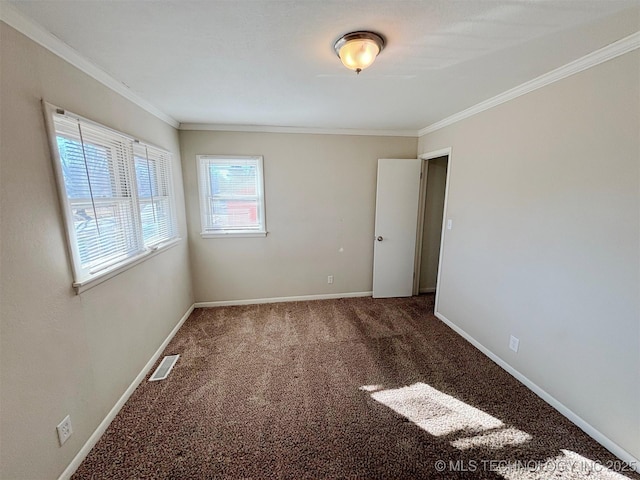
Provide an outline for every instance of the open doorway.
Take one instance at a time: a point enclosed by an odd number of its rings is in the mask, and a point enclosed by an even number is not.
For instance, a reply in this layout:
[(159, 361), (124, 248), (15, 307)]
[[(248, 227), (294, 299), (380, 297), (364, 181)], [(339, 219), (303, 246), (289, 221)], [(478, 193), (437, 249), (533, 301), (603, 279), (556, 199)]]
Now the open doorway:
[(414, 286), (414, 295), (436, 292), (440, 265), (447, 191), (450, 154), (450, 149), (421, 156), (422, 162), (422, 175), (416, 244), (416, 256)]

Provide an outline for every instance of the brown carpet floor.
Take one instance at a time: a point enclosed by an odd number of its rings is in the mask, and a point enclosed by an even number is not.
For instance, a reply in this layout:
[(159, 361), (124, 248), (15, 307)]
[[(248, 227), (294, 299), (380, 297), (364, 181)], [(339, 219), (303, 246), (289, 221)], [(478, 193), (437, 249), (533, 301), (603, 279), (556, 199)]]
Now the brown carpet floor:
[[(166, 381), (141, 383), (78, 470), (72, 479), (221, 479), (418, 478), (596, 479), (639, 478), (588, 436), (433, 316), (433, 295), (402, 299), (361, 298), (200, 309), (195, 310), (164, 352), (182, 355)], [(600, 462), (621, 473), (606, 470), (591, 461)]]

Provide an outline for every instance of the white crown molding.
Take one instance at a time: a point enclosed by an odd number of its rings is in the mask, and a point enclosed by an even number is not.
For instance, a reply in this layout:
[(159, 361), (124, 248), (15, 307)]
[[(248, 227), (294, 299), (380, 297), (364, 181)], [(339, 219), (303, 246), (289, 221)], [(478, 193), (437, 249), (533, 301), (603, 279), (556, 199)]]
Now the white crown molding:
[(136, 94), (127, 86), (113, 77), (98, 66), (84, 57), (70, 46), (16, 9), (13, 5), (5, 1), (0, 1), (0, 19), (10, 26), (96, 80), (127, 99), (146, 111), (175, 128), (179, 127), (179, 122)]
[(212, 131), (243, 132), (272, 133), (303, 134), (342, 135), (370, 136), (418, 137), (418, 130), (388, 130), (333, 128), (294, 127), (276, 126), (244, 125), (222, 124), (184, 123), (180, 123), (179, 130)]
[(395, 130), (349, 129), (248, 125), (181, 123), (135, 93), (127, 86), (84, 57), (74, 49), (23, 14), (7, 1), (0, 0), (0, 20), (4, 22), (104, 85), (168, 124), (181, 130), (220, 131), (275, 133), (314, 134), (413, 137), (419, 137), (453, 124), (506, 102), (636, 49), (640, 47), (640, 32), (636, 32), (622, 39), (558, 68), (419, 130)]
[(636, 32), (624, 38), (551, 71), (491, 98), (428, 126), (418, 131), (418, 135), (422, 136), (458, 122), (484, 111), (548, 85), (634, 50), (640, 48), (640, 32)]

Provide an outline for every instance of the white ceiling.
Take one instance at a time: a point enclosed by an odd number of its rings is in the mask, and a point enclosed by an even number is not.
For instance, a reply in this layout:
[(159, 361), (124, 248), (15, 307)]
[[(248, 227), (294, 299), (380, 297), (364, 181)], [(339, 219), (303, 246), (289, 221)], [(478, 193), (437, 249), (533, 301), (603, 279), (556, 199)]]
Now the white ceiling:
[[(416, 131), (640, 30), (640, 0), (314, 0), (221, 0), (199, 1), (175, 0), (171, 1), (11, 1), (14, 7), (131, 89), (134, 93), (181, 123), (192, 123)], [(342, 34), (359, 29), (374, 30), (387, 37), (387, 46), (372, 67), (357, 75), (343, 67), (333, 50), (334, 41)]]

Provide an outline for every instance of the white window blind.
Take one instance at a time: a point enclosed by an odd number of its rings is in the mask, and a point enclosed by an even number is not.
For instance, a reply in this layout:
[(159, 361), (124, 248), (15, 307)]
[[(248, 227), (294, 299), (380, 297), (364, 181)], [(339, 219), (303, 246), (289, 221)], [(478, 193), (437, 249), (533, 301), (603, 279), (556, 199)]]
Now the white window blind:
[(152, 146), (136, 143), (133, 147), (138, 196), (143, 238), (146, 247), (152, 247), (173, 237), (176, 229), (172, 208), (173, 206), (170, 193), (171, 189), (171, 158), (168, 153)]
[(263, 191), (263, 158), (259, 156), (245, 157), (210, 155), (199, 155), (197, 158), (199, 166), (199, 184), (202, 232), (202, 236), (235, 235), (266, 235), (264, 198)]
[(67, 231), (74, 270), (74, 286), (80, 286), (153, 251), (159, 246), (176, 238), (177, 232), (171, 187), (171, 154), (154, 146), (141, 143), (126, 135), (46, 104), (53, 150), (54, 164), (67, 226)]

